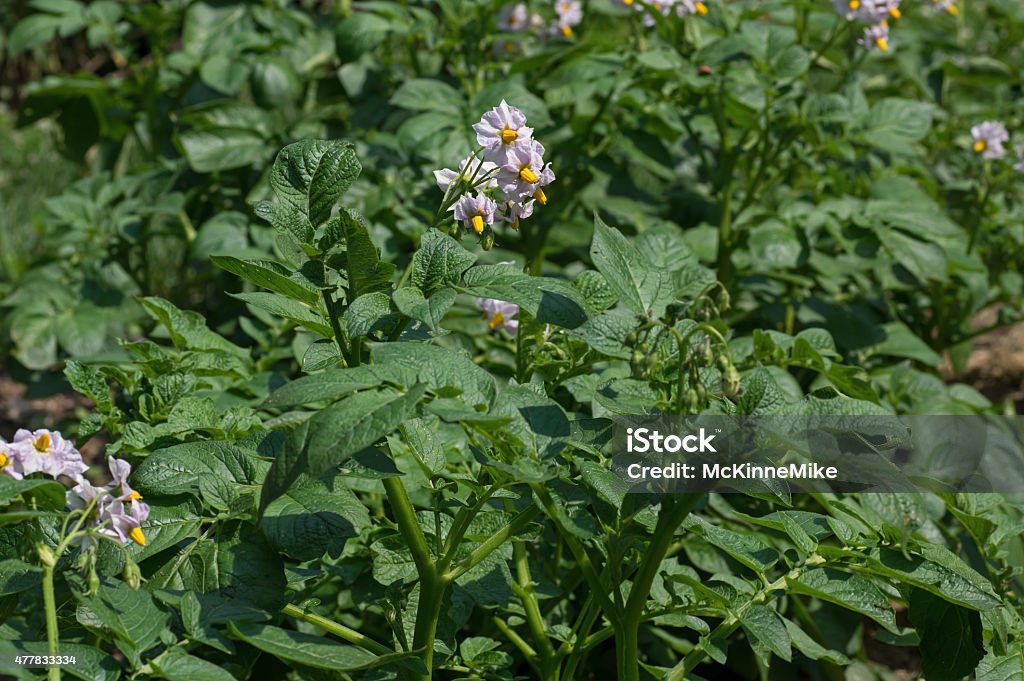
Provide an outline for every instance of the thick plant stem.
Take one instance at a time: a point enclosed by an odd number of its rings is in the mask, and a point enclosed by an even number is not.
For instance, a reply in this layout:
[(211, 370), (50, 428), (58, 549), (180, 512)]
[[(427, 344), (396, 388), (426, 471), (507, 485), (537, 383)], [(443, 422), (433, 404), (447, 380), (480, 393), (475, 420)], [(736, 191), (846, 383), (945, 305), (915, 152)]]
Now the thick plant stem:
[(666, 498), (659, 513), (653, 537), (645, 552), (638, 571), (632, 581), (631, 589), (620, 620), (616, 626), (616, 654), (620, 681), (635, 681), (639, 680), (638, 634), (648, 596), (660, 566), (672, 545), (676, 531), (701, 498), (697, 493), (677, 498)]
[[(48, 648), (48, 655), (53, 656), (59, 655), (59, 634), (54, 584), (54, 566), (49, 564), (44, 566), (42, 587), (46, 624)], [(61, 668), (55, 665), (48, 668), (48, 681), (61, 681)]]
[(433, 647), (440, 610), (449, 580), (439, 573), (438, 568), (431, 555), (411, 501), (400, 478), (392, 477), (382, 480), (398, 528), (413, 557), (420, 583), (420, 589), (414, 633), (413, 649), (419, 651), (426, 668), (425, 674), (419, 677), (420, 681), (432, 680)]
[(306, 622), (314, 625), (368, 651), (378, 655), (394, 654), (395, 651), (346, 626), (324, 617), (307, 611), (293, 604), (288, 604), (282, 610), (283, 614)]

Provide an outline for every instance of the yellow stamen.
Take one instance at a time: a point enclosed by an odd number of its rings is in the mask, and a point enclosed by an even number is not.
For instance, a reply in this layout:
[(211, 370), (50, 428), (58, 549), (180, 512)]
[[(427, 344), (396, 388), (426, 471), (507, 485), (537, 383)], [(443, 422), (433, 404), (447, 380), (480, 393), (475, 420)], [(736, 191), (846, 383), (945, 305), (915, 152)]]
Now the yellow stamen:
[(663, 7), (661, 3), (657, 2), (653, 2), (652, 5), (655, 10), (660, 11), (661, 11)]
[(500, 312), (494, 312), (488, 324), (489, 328), (493, 330), (504, 324), (504, 315)]
[(626, 6), (631, 6), (634, 2), (636, 0), (623, 0), (623, 4)]
[(142, 498), (141, 494), (137, 491), (133, 490), (127, 498), (128, 501), (132, 501), (141, 500)]
[(7, 466), (9, 462), (9, 458), (4, 454), (0, 452), (0, 468)]
[(884, 20), (880, 22), (880, 26), (881, 26), (885, 28), (889, 28), (889, 24), (888, 21)]
[(37, 438), (34, 442), (34, 446), (36, 450), (42, 453), (47, 453), (51, 445), (51, 439), (49, 434), (44, 433)]
[(500, 132), (500, 137), (503, 143), (508, 144), (515, 142), (518, 137), (517, 131), (506, 127), (505, 129)]
[(561, 32), (564, 37), (569, 38), (573, 36), (573, 30), (571, 26), (566, 25), (566, 26), (561, 27)]
[(895, 8), (890, 9), (889, 13), (892, 18), (897, 20), (901, 18), (902, 15), (899, 9), (894, 7)]
[(543, 205), (547, 205), (547, 198), (542, 188), (538, 187), (535, 192), (534, 197)]
[(504, 47), (507, 52), (514, 52), (516, 49), (516, 44), (510, 41), (506, 42)]
[(950, 15), (955, 16), (958, 14), (958, 7), (955, 5), (950, 5), (947, 7), (947, 11)]
[(482, 234), (484, 230), (484, 218), (480, 215), (474, 215), (471, 219), (471, 223), (474, 230), (477, 234)]
[(707, 5), (702, 2), (697, 2), (695, 5), (696, 12), (700, 15), (703, 16), (707, 15), (708, 11)]
[(858, 0), (850, 0), (849, 5), (849, 9), (854, 10), (858, 10), (861, 5), (860, 1)]
[(512, 227), (514, 231), (519, 231), (519, 227), (520, 219), (518, 212), (513, 211)]
[(518, 175), (524, 180), (529, 183), (536, 183), (539, 179), (537, 175), (533, 170), (528, 167), (522, 167)]
[(134, 528), (129, 532), (129, 537), (137, 544), (141, 546), (145, 546), (146, 542), (146, 538), (143, 532), (140, 528)]
[(879, 49), (884, 52), (887, 52), (889, 48), (886, 39), (882, 38), (877, 38), (876, 43)]
[(983, 139), (980, 139), (973, 144), (973, 149), (976, 153), (980, 153), (986, 150), (987, 146), (987, 142)]

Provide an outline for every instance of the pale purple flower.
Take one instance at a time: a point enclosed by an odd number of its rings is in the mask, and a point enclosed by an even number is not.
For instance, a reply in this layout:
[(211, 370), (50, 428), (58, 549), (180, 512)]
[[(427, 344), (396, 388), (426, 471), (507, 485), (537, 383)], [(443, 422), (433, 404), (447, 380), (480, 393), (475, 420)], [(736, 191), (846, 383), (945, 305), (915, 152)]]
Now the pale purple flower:
[(15, 435), (13, 445), (20, 450), (20, 472), (25, 475), (40, 472), (55, 478), (64, 475), (79, 481), (88, 467), (83, 461), (80, 452), (58, 432), (44, 429), (33, 431), (19, 429)]
[[(533, 214), (535, 202), (533, 198), (523, 201), (508, 201), (503, 206), (503, 212), (501, 219), (510, 223), (513, 229), (518, 231), (520, 220), (529, 218)], [(539, 192), (543, 195), (542, 191)]]
[(506, 162), (508, 154), (513, 150), (529, 143), (532, 139), (533, 129), (525, 125), (526, 117), (521, 111), (502, 100), (499, 106), (485, 113), (479, 122), (473, 126), (477, 136), (477, 142), (484, 147), (486, 160), (502, 165)]
[(499, 13), (498, 22), (499, 29), (504, 31), (521, 32), (526, 30), (529, 20), (529, 15), (527, 6), (523, 3), (516, 3), (518, 4), (504, 6)]
[(497, 188), (497, 182), (495, 176), (497, 167), (494, 163), (484, 160), (477, 159), (474, 155), (470, 156), (460, 162), (458, 172), (447, 168), (433, 171), (436, 183), (442, 192), (447, 192), (451, 182), (464, 181), (467, 187), (478, 188), (476, 187)]
[(529, 146), (525, 145), (510, 152), (508, 161), (500, 167), (497, 178), (499, 186), (509, 199), (516, 200), (526, 197), (536, 197), (543, 205), (548, 200), (541, 189), (555, 180), (554, 172), (544, 162), (543, 156), (545, 152), (543, 145), (532, 140)]
[(869, 50), (876, 48), (883, 52), (888, 52), (889, 48), (889, 28), (887, 24), (883, 23), (877, 25), (871, 26), (866, 29), (862, 38), (859, 43)]
[(530, 17), (529, 23), (531, 32), (539, 35), (545, 32), (546, 23), (542, 15), (534, 12)]
[(702, 16), (707, 15), (708, 9), (706, 4), (700, 0), (678, 0), (674, 6), (675, 11), (678, 16), (684, 17), (696, 14)]
[(462, 221), (467, 228), (471, 229), (477, 234), (483, 234), (486, 225), (492, 225), (497, 207), (495, 201), (481, 193), (474, 195), (463, 195), (452, 207), (456, 219)]
[(931, 0), (934, 11), (947, 13), (953, 16), (957, 15), (959, 11), (958, 7), (953, 0)]
[(985, 121), (971, 128), (971, 134), (974, 140), (973, 149), (976, 153), (980, 153), (985, 160), (996, 160), (1004, 158), (1006, 154), (1005, 143), (1009, 141), (1009, 134), (1005, 125), (997, 121)]
[(22, 479), (21, 462), (22, 452), (20, 447), (16, 447), (0, 439), (0, 475), (6, 475), (15, 479)]
[(503, 329), (510, 334), (515, 334), (519, 325), (517, 317), (519, 313), (519, 307), (513, 303), (480, 297), (476, 302), (476, 307), (483, 312), (484, 318), (488, 320), (488, 325), (491, 330)]
[(583, 16), (582, 6), (579, 0), (555, 0), (555, 9), (557, 16), (557, 29), (564, 37), (568, 38), (573, 35), (573, 27), (577, 26), (581, 21)]
[(899, 9), (900, 0), (832, 0), (836, 11), (849, 20), (854, 20), (872, 24), (881, 24), (890, 19), (899, 19), (902, 15)]
[(1019, 143), (1015, 148), (1015, 152), (1017, 159), (1017, 163), (1014, 164), (1014, 169), (1020, 173), (1024, 173), (1024, 143)]
[[(89, 521), (93, 532), (126, 543), (130, 540), (140, 545), (145, 545), (147, 539), (140, 526), (147, 519), (150, 511), (149, 506), (140, 501), (141, 496), (127, 485), (127, 479), (131, 472), (131, 467), (127, 462), (111, 458), (107, 463), (115, 480), (108, 486), (97, 487), (83, 477), (67, 494), (67, 503), (71, 509), (81, 511), (92, 506)], [(94, 541), (87, 536), (77, 541), (84, 548), (88, 548)]]

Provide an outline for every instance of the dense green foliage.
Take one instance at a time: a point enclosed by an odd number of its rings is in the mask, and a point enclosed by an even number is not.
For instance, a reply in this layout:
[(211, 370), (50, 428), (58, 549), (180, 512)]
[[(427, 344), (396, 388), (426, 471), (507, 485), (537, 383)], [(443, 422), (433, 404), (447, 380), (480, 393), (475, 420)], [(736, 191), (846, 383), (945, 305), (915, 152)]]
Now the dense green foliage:
[[(890, 679), (905, 671), (935, 681), (1024, 679), (1022, 511), (1016, 500), (996, 495), (793, 494), (656, 496), (618, 493), (609, 466), (611, 416), (646, 414), (998, 414), (1014, 409), (937, 375), (944, 355), (956, 370), (969, 356), (976, 312), (995, 308), (998, 327), (1021, 317), (1024, 237), (1014, 133), (1000, 157), (970, 129), (988, 119), (1018, 128), (1024, 10), (1015, 0), (978, 0), (952, 14), (908, 0), (884, 50), (857, 43), (864, 25), (841, 16), (827, 0), (713, 1), (688, 16), (589, 0), (581, 23), (556, 34), (498, 30), (499, 4), (474, 0), (321, 4), (37, 0), (5, 37), (8, 54), (45, 54), (54, 36), (77, 36), (106, 58), (98, 73), (54, 74), (25, 87), (19, 121), (55, 120), (64, 153), (85, 163), (85, 176), (3, 226), (4, 238), (34, 245), (3, 254), (4, 361), (39, 376), (57, 368), (95, 407), (76, 427), (77, 443), (104, 438), (107, 454), (133, 464), (131, 483), (150, 509), (137, 537), (74, 547), (90, 511), (68, 514), (62, 487), (39, 476), (0, 481), (0, 673), (33, 676), (8, 662), (14, 652), (60, 651), (81, 661), (63, 674), (88, 679), (642, 679)], [(448, 217), (431, 170), (457, 164), (476, 145), (472, 124), (503, 100), (523, 110), (557, 177), (519, 231), (499, 221), (478, 236)], [(478, 298), (518, 305), (518, 325), (480, 319)]]

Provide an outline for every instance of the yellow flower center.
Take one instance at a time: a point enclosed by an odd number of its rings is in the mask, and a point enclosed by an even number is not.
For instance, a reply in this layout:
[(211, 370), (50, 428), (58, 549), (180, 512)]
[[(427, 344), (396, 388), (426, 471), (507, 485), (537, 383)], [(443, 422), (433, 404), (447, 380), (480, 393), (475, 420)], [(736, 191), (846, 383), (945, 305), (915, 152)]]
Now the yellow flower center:
[(888, 21), (884, 20), (882, 21), (881, 21), (879, 25), (885, 28), (888, 28), (889, 26)]
[(547, 201), (547, 197), (542, 188), (538, 187), (535, 192), (534, 196), (542, 205), (546, 205)]
[(141, 494), (137, 491), (133, 490), (127, 498), (128, 501), (132, 501), (141, 500), (142, 498)]
[(849, 9), (854, 10), (858, 10), (861, 5), (860, 1), (858, 0), (850, 0), (849, 5)]
[(566, 25), (566, 26), (561, 27), (561, 32), (564, 37), (568, 38), (573, 35), (573, 30), (571, 26)]
[(488, 324), (489, 328), (493, 330), (504, 324), (505, 319), (502, 313), (495, 311)]
[(623, 0), (623, 4), (626, 6), (630, 6), (635, 3), (633, 2), (636, 0)]
[(661, 11), (663, 7), (661, 3), (657, 2), (653, 2), (652, 5), (655, 10), (660, 11)]
[(895, 8), (890, 9), (889, 13), (892, 18), (897, 20), (900, 19), (902, 15), (899, 9), (894, 7)]
[(44, 433), (34, 440), (34, 446), (37, 451), (41, 453), (47, 453), (51, 445), (51, 438), (49, 434)]
[(703, 16), (707, 15), (708, 11), (707, 5), (702, 2), (697, 2), (695, 5), (696, 10), (699, 15)]
[(129, 537), (137, 544), (141, 546), (145, 546), (146, 542), (146, 538), (143, 532), (140, 528), (133, 528), (129, 534)]
[(947, 7), (946, 11), (951, 15), (955, 16), (957, 15), (959, 10), (957, 6), (952, 4)]
[(7, 466), (9, 462), (9, 458), (4, 454), (0, 452), (0, 468)]
[(536, 173), (528, 166), (525, 166), (520, 169), (519, 177), (529, 183), (536, 183), (539, 179)]
[(474, 230), (477, 234), (482, 234), (484, 230), (484, 218), (480, 215), (475, 215), (471, 217), (471, 223)]
[(518, 136), (518, 132), (507, 127), (500, 132), (500, 137), (503, 143), (507, 144), (511, 144), (517, 140)]
[(987, 146), (987, 142), (983, 139), (980, 139), (973, 144), (973, 149), (976, 153), (980, 153), (986, 150)]
[(876, 41), (877, 46), (881, 51), (886, 52), (888, 51), (888, 44), (886, 38), (878, 38)]
[(507, 52), (514, 52), (516, 49), (516, 44), (513, 42), (509, 41), (505, 43), (504, 48)]

